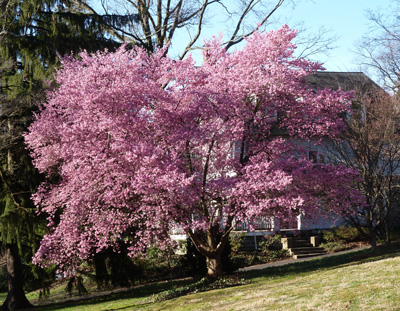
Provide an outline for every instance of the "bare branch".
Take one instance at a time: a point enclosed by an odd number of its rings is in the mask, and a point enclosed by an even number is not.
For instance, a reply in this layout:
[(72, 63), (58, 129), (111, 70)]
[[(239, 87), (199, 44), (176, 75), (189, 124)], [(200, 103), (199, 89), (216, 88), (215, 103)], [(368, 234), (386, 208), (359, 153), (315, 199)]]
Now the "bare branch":
[[(198, 25), (197, 32), (193, 39), (189, 42), (184, 51), (180, 57), (180, 59), (183, 59), (185, 56), (187, 54), (198, 39), (200, 35), (202, 30), (203, 20), (204, 14), (206, 9), (209, 4), (208, 0), (205, 0), (205, 1), (200, 12)], [(172, 38), (171, 36), (170, 40)]]
[(301, 29), (298, 31), (298, 35), (296, 39), (296, 43), (298, 47), (297, 51), (301, 50), (297, 57), (307, 58), (313, 55), (322, 53), (327, 54), (331, 50), (335, 48), (334, 43), (338, 40), (337, 36), (332, 36), (331, 31), (322, 27), (315, 33), (311, 33), (306, 29)]
[[(78, 7), (82, 7), (88, 12), (95, 15), (99, 16), (101, 14), (99, 14), (89, 5), (85, 2), (78, 0), (71, 0), (72, 4), (73, 3)], [(125, 41), (125, 40), (124, 36), (121, 36), (118, 32), (114, 30), (116, 28), (111, 25), (107, 25), (108, 27), (107, 31), (112, 35), (116, 37), (119, 40), (123, 42)]]
[(232, 35), (230, 39), (226, 44), (226, 50), (227, 50), (234, 45), (239, 43), (245, 38), (251, 35), (258, 29), (268, 21), (271, 16), (275, 13), (278, 8), (282, 6), (285, 1), (286, 0), (279, 0), (275, 6), (258, 25), (257, 28), (256, 28), (244, 35), (238, 37), (237, 35), (246, 16), (251, 12), (254, 7), (259, 1), (257, 1), (251, 0), (243, 12), (238, 21), (235, 30)]
[(347, 121), (347, 128), (343, 135), (342, 140), (333, 141), (331, 153), (336, 156), (337, 161), (358, 171), (360, 179), (357, 183), (358, 190), (365, 196), (367, 205), (362, 207), (356, 206), (345, 215), (350, 223), (361, 231), (367, 229), (369, 239), (373, 244), (379, 231), (383, 231), (390, 227), (395, 215), (399, 213), (400, 207), (398, 188), (397, 170), (400, 166), (400, 108), (398, 100), (381, 91), (365, 93), (360, 89), (356, 93), (353, 103), (356, 107), (351, 119)]
[(390, 89), (395, 93), (397, 93), (399, 89), (400, 73), (400, 66), (399, 62), (400, 58), (400, 23), (398, 17), (398, 8), (395, 10), (388, 10), (388, 13), (385, 17), (382, 12), (368, 12), (368, 17), (371, 22), (371, 31), (363, 37), (362, 41), (357, 44), (357, 53), (359, 56), (361, 65), (368, 67), (372, 69), (379, 74), (382, 83), (386, 88)]
[[(233, 23), (232, 32), (229, 36), (229, 41), (225, 43), (227, 49), (240, 42), (246, 37), (250, 35), (261, 26), (267, 23), (271, 16), (286, 2), (292, 0), (272, 0), (271, 3), (266, 0), (243, 0), (244, 6), (237, 13), (231, 9), (232, 3), (225, 0), (159, 0), (155, 1), (143, 0), (118, 0), (126, 5), (124, 14), (134, 14), (138, 16), (136, 24), (122, 26), (118, 25), (107, 24), (107, 31), (115, 38), (121, 41), (125, 41), (128, 37), (132, 42), (136, 42), (153, 52), (154, 46), (163, 47), (165, 42), (173, 40), (177, 29), (182, 29), (187, 26), (188, 31), (191, 36), (191, 40), (186, 45), (180, 57), (182, 59), (190, 51), (201, 36), (207, 16), (212, 13), (212, 8), (218, 4), (223, 10), (218, 12), (223, 14)], [(85, 1), (76, 0), (72, 0), (78, 10), (87, 12), (101, 16), (98, 12)], [(249, 20), (252, 14), (263, 16), (257, 27), (251, 27), (253, 29), (244, 33), (245, 21)], [(101, 0), (103, 9), (108, 14), (113, 13), (108, 11), (111, 7), (106, 5), (106, 0)], [(113, 12), (119, 16), (118, 8), (114, 7)]]

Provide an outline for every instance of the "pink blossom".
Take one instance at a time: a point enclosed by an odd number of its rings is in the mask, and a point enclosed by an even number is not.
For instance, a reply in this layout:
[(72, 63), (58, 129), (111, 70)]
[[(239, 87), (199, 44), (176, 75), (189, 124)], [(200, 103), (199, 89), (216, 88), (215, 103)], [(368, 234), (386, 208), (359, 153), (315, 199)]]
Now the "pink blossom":
[[(230, 54), (220, 47), (220, 39), (214, 38), (206, 44), (205, 62), (198, 68), (190, 57), (181, 61), (163, 57), (163, 53), (149, 54), (139, 48), (129, 50), (124, 46), (115, 52), (81, 53), (78, 58), (67, 57), (61, 60), (62, 66), (55, 77), (58, 87), (48, 93), (48, 98), (26, 136), (26, 140), (37, 168), (48, 175), (49, 181), (41, 186), (34, 198), (40, 210), (49, 214), (50, 233), (45, 236), (35, 257), (36, 263), (43, 265), (57, 263), (61, 269), (72, 271), (79, 262), (110, 246), (117, 247), (117, 241), (128, 242), (132, 257), (144, 251), (150, 243), (169, 244), (168, 230), (175, 223), (191, 234), (202, 232), (207, 236), (226, 219), (227, 226), (219, 228), (222, 234), (228, 232), (234, 218), (238, 220), (259, 215), (277, 215), (283, 217), (293, 211), (314, 215), (322, 209), (339, 213), (342, 207), (356, 203), (360, 196), (352, 190), (353, 171), (340, 167), (315, 165), (297, 156), (291, 139), (319, 140), (323, 137), (336, 137), (343, 126), (338, 114), (349, 109), (350, 93), (328, 90), (312, 91), (301, 78), (323, 68), (320, 64), (295, 57), (293, 39), (297, 32), (284, 26), (276, 31), (253, 34), (242, 50)], [(223, 244), (211, 245), (198, 234), (197, 247), (206, 254), (220, 249)]]

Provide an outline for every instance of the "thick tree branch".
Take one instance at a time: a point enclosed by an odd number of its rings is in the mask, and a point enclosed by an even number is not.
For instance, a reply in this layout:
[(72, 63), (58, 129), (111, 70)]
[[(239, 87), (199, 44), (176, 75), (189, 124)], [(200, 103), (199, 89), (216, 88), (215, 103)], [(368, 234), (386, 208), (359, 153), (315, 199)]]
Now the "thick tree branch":
[[(197, 31), (195, 35), (191, 41), (188, 44), (185, 49), (183, 53), (181, 54), (180, 59), (183, 59), (185, 56), (187, 54), (198, 39), (201, 34), (203, 22), (204, 15), (207, 7), (209, 4), (208, 0), (205, 0), (205, 1), (201, 9), (199, 16), (199, 21), (197, 27)], [(170, 40), (172, 37), (173, 36), (170, 36)]]

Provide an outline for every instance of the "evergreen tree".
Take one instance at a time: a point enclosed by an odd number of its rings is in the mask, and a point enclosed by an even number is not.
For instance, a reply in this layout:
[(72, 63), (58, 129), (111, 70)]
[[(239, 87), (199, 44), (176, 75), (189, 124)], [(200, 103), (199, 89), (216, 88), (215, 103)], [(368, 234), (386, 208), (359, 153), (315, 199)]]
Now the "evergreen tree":
[(18, 309), (31, 306), (25, 297), (23, 289), (22, 268), (21, 264), (31, 257), (39, 242), (45, 227), (43, 222), (36, 216), (34, 206), (30, 198), (40, 180), (38, 172), (33, 168), (28, 154), (23, 142), (22, 134), (29, 122), (32, 109), (26, 105), (30, 102), (25, 98), (19, 97), (12, 100), (2, 100), (0, 122), (1, 129), (0, 138), (0, 237), (7, 261), (8, 289), (9, 294), (3, 305), (4, 310)]
[[(5, 311), (26, 308), (31, 306), (25, 296), (23, 288), (22, 264), (29, 263), (45, 230), (44, 222), (36, 215), (31, 196), (36, 190), (41, 178), (38, 172), (33, 167), (22, 136), (31, 121), (37, 102), (44, 100), (44, 91), (46, 87), (46, 80), (51, 80), (51, 75), (58, 62), (57, 53), (62, 55), (77, 52), (82, 48), (92, 52), (100, 49), (117, 47), (118, 43), (105, 34), (104, 17), (80, 13), (78, 9), (67, 1), (39, 0), (0, 0), (0, 241), (7, 257), (7, 271), (9, 278), (7, 298), (2, 307)], [(123, 18), (118, 16), (107, 18), (117, 20)]]

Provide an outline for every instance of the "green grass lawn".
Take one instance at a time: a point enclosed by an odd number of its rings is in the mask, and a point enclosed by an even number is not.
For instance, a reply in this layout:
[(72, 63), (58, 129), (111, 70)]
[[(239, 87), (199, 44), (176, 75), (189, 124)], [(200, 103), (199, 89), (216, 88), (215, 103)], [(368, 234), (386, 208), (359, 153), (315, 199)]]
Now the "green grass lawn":
[(293, 273), (276, 277), (263, 276), (255, 277), (253, 283), (244, 286), (190, 295), (148, 306), (146, 310), (400, 310), (400, 297), (398, 293), (400, 282), (400, 257), (395, 257), (369, 262), (340, 266), (335, 268), (319, 270), (315, 272)]
[[(157, 302), (166, 293), (175, 293), (178, 289), (187, 288), (193, 280), (173, 281), (146, 285), (134, 289), (105, 296), (92, 298), (75, 302), (56, 303), (52, 305), (39, 307), (36, 310), (143, 310), (241, 310), (400, 310), (400, 296), (398, 292), (400, 285), (400, 247), (385, 250), (385, 254), (371, 257), (364, 251), (312, 260), (307, 262), (299, 262), (284, 266), (242, 273), (239, 277), (244, 279), (248, 284), (227, 288), (187, 294), (173, 299)], [(29, 294), (29, 300), (35, 299), (34, 294)]]

